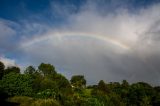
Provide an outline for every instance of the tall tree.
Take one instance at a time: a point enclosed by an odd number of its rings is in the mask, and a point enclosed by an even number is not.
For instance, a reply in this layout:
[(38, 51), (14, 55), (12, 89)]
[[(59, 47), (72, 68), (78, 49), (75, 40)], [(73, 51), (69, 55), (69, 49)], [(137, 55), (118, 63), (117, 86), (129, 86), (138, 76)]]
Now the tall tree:
[(55, 81), (58, 88), (62, 93), (63, 91), (63, 94), (67, 94), (71, 93), (71, 86), (69, 82), (65, 77), (65, 76), (62, 75), (58, 73), (58, 74), (55, 75), (54, 80)]
[(98, 89), (103, 90), (103, 92), (106, 88), (106, 85), (104, 81), (102, 80), (100, 80), (98, 84)]
[(44, 76), (52, 74), (52, 75), (56, 74), (55, 67), (53, 65), (49, 64), (41, 63), (38, 67), (38, 69)]
[(128, 87), (129, 85), (129, 83), (125, 80), (122, 81), (122, 86), (124, 87)]
[(4, 64), (0, 61), (0, 80), (1, 80), (4, 74), (4, 68), (5, 68)]
[(76, 87), (85, 87), (86, 85), (86, 81), (83, 75), (76, 75), (72, 76), (71, 80), (70, 80), (72, 85)]
[(32, 66), (28, 66), (24, 72), (26, 74), (34, 74), (36, 71), (36, 69)]
[(98, 89), (106, 93), (110, 92), (109, 91), (109, 90), (106, 84), (103, 80), (100, 80), (98, 84)]
[(11, 66), (13, 67), (8, 67), (8, 68), (4, 70), (4, 74), (8, 74), (12, 72), (13, 73), (20, 73), (20, 68), (16, 66)]

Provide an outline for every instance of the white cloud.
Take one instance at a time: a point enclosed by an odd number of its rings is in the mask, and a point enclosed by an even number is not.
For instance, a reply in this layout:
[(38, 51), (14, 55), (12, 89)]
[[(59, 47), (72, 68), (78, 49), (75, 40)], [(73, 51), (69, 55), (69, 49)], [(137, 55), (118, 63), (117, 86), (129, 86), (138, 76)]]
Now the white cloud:
[(8, 21), (6, 20), (0, 19), (0, 33), (1, 31), (0, 37), (1, 41), (3, 38), (3, 41), (5, 37), (6, 39), (6, 37), (14, 35), (16, 32), (9, 26), (14, 23), (10, 22), (12, 21)]
[(17, 66), (17, 65), (14, 59), (10, 59), (5, 57), (0, 57), (0, 61), (4, 63), (5, 67), (6, 68), (12, 66)]
[(11, 50), (15, 49), (16, 44), (17, 42), (18, 41), (14, 40), (16, 36), (16, 34), (20, 31), (17, 31), (13, 28), (17, 27), (18, 29), (18, 24), (14, 22), (8, 20), (2, 19), (0, 17), (0, 54), (3, 54), (9, 51), (13, 51)]

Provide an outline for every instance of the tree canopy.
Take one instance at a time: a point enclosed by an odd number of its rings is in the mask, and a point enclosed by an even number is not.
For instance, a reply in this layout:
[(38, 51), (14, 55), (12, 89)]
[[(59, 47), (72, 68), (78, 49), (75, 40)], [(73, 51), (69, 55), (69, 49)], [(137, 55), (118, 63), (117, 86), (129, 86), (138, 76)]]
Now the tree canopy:
[(72, 76), (71, 80), (70, 80), (72, 85), (76, 87), (85, 87), (86, 85), (86, 81), (83, 75), (76, 75)]
[(125, 80), (118, 82), (111, 82), (107, 83), (101, 79), (97, 85), (86, 85), (86, 80), (84, 75), (73, 75), (69, 81), (65, 76), (57, 72), (54, 66), (50, 64), (41, 63), (37, 68), (33, 66), (29, 66), (25, 69), (24, 73), (20, 73), (20, 68), (15, 66), (6, 68), (2, 62), (0, 62), (0, 72), (1, 76), (0, 83), (0, 93), (1, 101), (5, 101), (7, 96), (2, 97), (5, 95), (9, 95), (8, 101), (20, 104), (20, 106), (57, 106), (160, 106), (160, 86), (153, 87), (147, 83), (143, 82), (139, 82), (131, 84)]
[(49, 64), (42, 63), (38, 66), (39, 72), (41, 72), (44, 76), (52, 74), (56, 74), (55, 67), (53, 65)]

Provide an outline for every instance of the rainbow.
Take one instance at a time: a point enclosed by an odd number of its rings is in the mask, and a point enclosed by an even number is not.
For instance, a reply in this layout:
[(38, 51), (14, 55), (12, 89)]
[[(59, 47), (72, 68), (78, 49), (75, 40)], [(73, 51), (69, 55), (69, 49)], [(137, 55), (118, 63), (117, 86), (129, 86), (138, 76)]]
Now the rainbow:
[(42, 36), (33, 38), (32, 40), (24, 41), (21, 46), (22, 47), (30, 47), (31, 45), (35, 45), (37, 43), (43, 42), (47, 40), (54, 39), (56, 36), (56, 39), (60, 40), (64, 38), (63, 37), (67, 38), (68, 37), (87, 37), (103, 41), (109, 43), (114, 44), (112, 45), (118, 46), (118, 47), (123, 49), (126, 50), (130, 50), (130, 47), (127, 45), (123, 43), (118, 40), (112, 38), (106, 37), (108, 36), (103, 36), (99, 34), (88, 33), (74, 32), (55, 32), (57, 33), (53, 32), (55, 33), (51, 32), (53, 33), (49, 33)]

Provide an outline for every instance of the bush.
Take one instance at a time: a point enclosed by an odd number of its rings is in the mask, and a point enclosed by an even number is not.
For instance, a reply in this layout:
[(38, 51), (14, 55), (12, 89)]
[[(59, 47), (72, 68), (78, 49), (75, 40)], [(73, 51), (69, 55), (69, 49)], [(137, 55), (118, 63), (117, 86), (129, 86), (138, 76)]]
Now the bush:
[(58, 101), (57, 101), (53, 99), (39, 99), (37, 100), (30, 105), (31, 106), (61, 106)]
[(35, 100), (32, 98), (24, 96), (15, 96), (9, 99), (10, 102), (19, 103), (20, 105), (21, 106), (61, 106), (58, 101), (57, 101), (53, 99), (39, 99)]
[(0, 87), (4, 89), (3, 90), (7, 93), (8, 93), (9, 96), (18, 96), (16, 95), (21, 96), (31, 96), (32, 94), (32, 80), (31, 76), (22, 74), (13, 73), (9, 73), (9, 74), (3, 76), (3, 77), (0, 84), (2, 85)]
[(38, 92), (36, 95), (37, 98), (43, 98), (41, 99), (48, 98), (54, 98), (55, 100), (56, 96), (56, 92), (52, 89), (47, 89), (41, 92)]
[(21, 105), (19, 106), (30, 106), (31, 104), (34, 100), (33, 98), (24, 96), (15, 96), (11, 98), (9, 98), (10, 103), (11, 102), (18, 103)]

